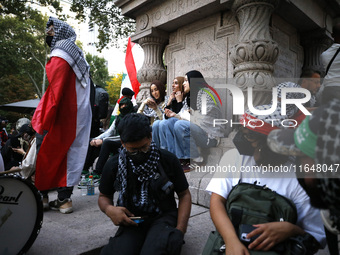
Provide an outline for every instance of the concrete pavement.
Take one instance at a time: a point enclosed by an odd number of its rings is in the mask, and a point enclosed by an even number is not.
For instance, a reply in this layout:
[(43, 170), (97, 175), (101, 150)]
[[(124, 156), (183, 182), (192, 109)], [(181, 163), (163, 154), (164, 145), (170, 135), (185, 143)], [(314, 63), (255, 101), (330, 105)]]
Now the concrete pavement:
[[(75, 187), (73, 196), (72, 196), (74, 212), (70, 214), (61, 214), (60, 212), (50, 210), (44, 212), (43, 224), (40, 232), (35, 242), (27, 253), (27, 255), (73, 255), (80, 254), (93, 255), (98, 254), (101, 247), (108, 243), (109, 237), (113, 236), (117, 229), (107, 216), (100, 211), (97, 204), (98, 190), (96, 187), (96, 195), (92, 196), (82, 196), (80, 190)], [(193, 255), (200, 254), (208, 237), (209, 232), (214, 229), (213, 224), (210, 218), (209, 210), (201, 206), (193, 205), (187, 233), (185, 236), (185, 243), (182, 250), (182, 255)], [(51, 200), (55, 199), (57, 195), (56, 191), (49, 194)]]

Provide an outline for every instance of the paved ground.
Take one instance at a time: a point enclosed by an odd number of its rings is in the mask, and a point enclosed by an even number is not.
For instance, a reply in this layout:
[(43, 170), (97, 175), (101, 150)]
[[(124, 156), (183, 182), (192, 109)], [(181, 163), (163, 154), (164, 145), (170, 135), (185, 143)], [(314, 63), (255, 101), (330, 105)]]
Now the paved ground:
[[(81, 196), (80, 190), (75, 189), (72, 197), (73, 201), (74, 212), (67, 215), (62, 214), (57, 211), (46, 211), (44, 214), (43, 224), (40, 232), (36, 240), (26, 255), (61, 255), (90, 254), (99, 254), (99, 248), (108, 243), (108, 238), (114, 234), (117, 229), (109, 219), (109, 218), (100, 211), (97, 202), (98, 191), (96, 187), (96, 196)], [(187, 233), (185, 237), (185, 244), (182, 250), (182, 255), (191, 255), (200, 254), (210, 231), (214, 229), (212, 222), (211, 223), (209, 212), (207, 208), (193, 205)], [(50, 199), (56, 198), (56, 191), (50, 194)]]
[[(26, 255), (76, 255), (80, 254), (85, 255), (95, 255), (99, 254), (100, 248), (108, 242), (108, 238), (113, 235), (117, 228), (99, 209), (97, 203), (98, 191), (96, 187), (96, 195), (92, 196), (81, 196), (80, 190), (75, 188), (73, 197), (73, 202), (74, 212), (67, 215), (62, 214), (56, 211), (48, 211), (44, 212), (43, 224), (40, 232), (36, 240)], [(210, 231), (214, 229), (209, 213), (208, 209), (201, 206), (193, 205), (187, 233), (185, 237), (185, 243), (183, 247), (181, 255), (200, 255)], [(56, 191), (49, 194), (51, 200), (56, 198)], [(320, 255), (325, 255), (329, 253), (325, 251), (317, 253)]]

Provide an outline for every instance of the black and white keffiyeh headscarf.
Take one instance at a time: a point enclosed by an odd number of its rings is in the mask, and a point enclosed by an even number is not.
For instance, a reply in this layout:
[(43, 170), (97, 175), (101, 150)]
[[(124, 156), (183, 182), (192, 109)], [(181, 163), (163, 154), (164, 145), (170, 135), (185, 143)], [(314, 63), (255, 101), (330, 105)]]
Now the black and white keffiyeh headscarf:
[(319, 179), (318, 189), (322, 195), (320, 196), (324, 203), (327, 205), (330, 212), (330, 218), (335, 224), (338, 230), (340, 231), (340, 169), (336, 169), (336, 164), (340, 164), (340, 99), (335, 99), (326, 105), (323, 113), (320, 119), (320, 124), (318, 132), (318, 136), (315, 154), (315, 163), (319, 166), (327, 167), (327, 171), (322, 171), (315, 174)]
[[(71, 56), (74, 61), (74, 65), (76, 65), (80, 72), (75, 72), (79, 80), (82, 81), (88, 77), (89, 70), (89, 66), (86, 61), (83, 54), (82, 50), (75, 44), (76, 38), (76, 34), (72, 27), (66, 23), (54, 17), (50, 17), (46, 26), (47, 30), (52, 24), (54, 27), (54, 35), (51, 44), (51, 53), (56, 49), (60, 49), (64, 51)], [(71, 67), (74, 69), (74, 66)]]
[(151, 142), (150, 148), (150, 152), (149, 157), (146, 162), (140, 165), (135, 165), (133, 161), (127, 156), (127, 151), (124, 147), (120, 150), (118, 160), (118, 171), (117, 178), (120, 185), (120, 192), (117, 205), (126, 207), (128, 199), (127, 196), (128, 183), (127, 180), (127, 159), (132, 167), (132, 172), (136, 175), (139, 182), (141, 182), (141, 189), (139, 194), (132, 194), (132, 201), (135, 206), (145, 212), (154, 213), (160, 212), (160, 209), (157, 205), (153, 195), (152, 195), (150, 183), (152, 178), (154, 178), (157, 172), (157, 168), (160, 158), (160, 153), (154, 142)]
[[(284, 82), (279, 84), (278, 84), (276, 88), (277, 88), (277, 92), (278, 98), (281, 98), (282, 96), (282, 89), (285, 88), (301, 88), (301, 86), (293, 82)], [(299, 108), (294, 104), (287, 104), (286, 107), (286, 115), (290, 118), (292, 117), (298, 112)], [(290, 99), (298, 99), (303, 98), (306, 96), (302, 93), (294, 92), (287, 92), (285, 98)], [(279, 100), (278, 105), (281, 106), (281, 101), (280, 102)]]

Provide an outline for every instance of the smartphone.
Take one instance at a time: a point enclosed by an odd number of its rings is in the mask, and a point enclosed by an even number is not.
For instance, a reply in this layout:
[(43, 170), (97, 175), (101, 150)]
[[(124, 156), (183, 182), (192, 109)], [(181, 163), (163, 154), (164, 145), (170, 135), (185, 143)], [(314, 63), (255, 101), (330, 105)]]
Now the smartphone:
[(254, 236), (250, 238), (247, 238), (247, 235), (251, 232), (257, 228), (253, 226), (248, 224), (241, 224), (240, 227), (240, 234), (239, 238), (243, 243), (248, 244), (252, 243), (259, 235)]
[(144, 222), (144, 218), (146, 217), (140, 216), (132, 216), (134, 217), (129, 217), (129, 218), (138, 224)]

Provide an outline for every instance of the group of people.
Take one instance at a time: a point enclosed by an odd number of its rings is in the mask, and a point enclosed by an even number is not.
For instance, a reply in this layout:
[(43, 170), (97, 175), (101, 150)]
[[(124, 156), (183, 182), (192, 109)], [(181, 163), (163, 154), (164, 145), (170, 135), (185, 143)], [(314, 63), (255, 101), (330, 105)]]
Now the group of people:
[[(49, 86), (37, 108), (30, 124), (23, 124), (18, 130), (18, 134), (2, 145), (21, 155), (20, 164), (14, 163), (25, 177), (31, 177), (43, 195), (43, 205), (67, 214), (73, 211), (71, 196), (75, 185), (79, 182), (86, 158), (92, 163), (93, 157), (89, 155), (89, 148), (97, 148), (98, 160), (94, 170), (100, 178), (98, 203), (99, 207), (119, 229), (102, 250), (100, 254), (180, 254), (191, 211), (191, 198), (188, 182), (184, 173), (190, 169), (190, 163), (204, 164), (207, 159), (203, 157), (202, 150), (217, 146), (225, 133), (223, 125), (213, 125), (215, 119), (222, 119), (222, 102), (217, 92), (206, 81), (199, 71), (193, 70), (175, 78), (167, 95), (165, 85), (158, 81), (150, 83), (150, 98), (144, 100), (137, 109), (132, 102), (133, 90), (125, 90), (118, 103), (120, 109), (109, 128), (101, 134), (90, 139), (91, 116), (89, 67), (82, 52), (75, 44), (76, 33), (69, 25), (51, 16), (48, 22), (46, 42), (51, 48), (51, 58), (46, 67)], [(334, 234), (340, 230), (339, 191), (340, 184), (336, 172), (306, 171), (326, 164), (327, 170), (338, 165), (340, 133), (338, 126), (340, 120), (339, 111), (340, 99), (336, 99), (338, 83), (328, 81), (340, 76), (336, 69), (339, 64), (339, 58), (334, 57), (327, 69), (326, 84), (321, 97), (317, 95), (320, 85), (320, 73), (315, 71), (304, 71), (298, 84), (287, 81), (278, 85), (278, 104), (275, 112), (270, 115), (257, 115), (247, 110), (239, 121), (244, 123), (233, 139), (235, 149), (228, 150), (221, 158), (220, 165), (234, 165), (238, 171), (230, 173), (216, 173), (206, 189), (211, 192), (210, 211), (212, 220), (223, 240), (225, 254), (251, 254), (250, 251), (270, 251), (277, 245), (293, 237), (301, 236), (306, 254), (312, 254), (326, 244), (325, 224), (328, 235), (327, 241), (333, 255), (338, 250), (334, 246)], [(252, 230), (246, 233), (245, 239), (252, 241), (246, 244), (241, 240), (226, 207), (229, 193), (241, 182), (252, 183), (270, 188), (291, 201), (296, 206), (297, 222), (259, 222), (254, 224)], [(298, 87), (309, 89), (313, 98), (305, 105), (313, 114), (305, 116), (295, 105), (288, 105), (285, 117), (281, 115), (281, 89)], [(242, 167), (254, 167), (259, 170), (269, 166), (285, 166), (297, 172), (267, 172), (259, 171), (241, 172)], [(335, 44), (331, 52), (340, 47), (340, 26), (333, 28)], [(296, 121), (298, 128), (282, 129), (281, 122), (287, 119)], [(48, 191), (52, 188), (57, 188), (58, 196), (56, 200), (48, 202)], [(302, 98), (301, 93), (288, 93), (285, 97), (295, 99)], [(270, 109), (272, 104), (256, 106), (259, 111)], [(25, 148), (12, 145), (21, 137)], [(115, 192), (120, 192), (116, 203), (112, 200)], [(33, 164), (34, 171), (25, 171), (25, 167)], [(176, 192), (178, 205), (174, 196)], [(324, 209), (321, 214), (318, 208)]]

